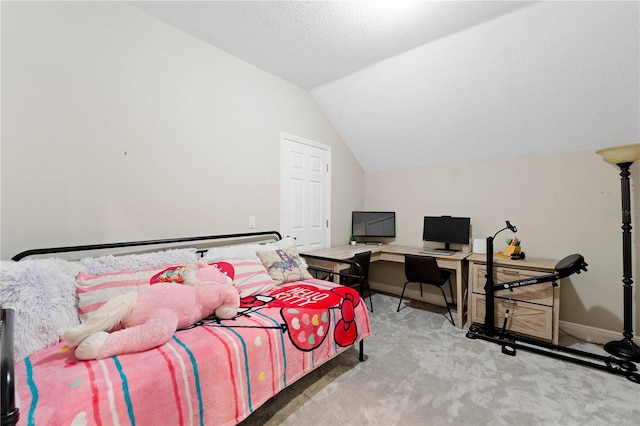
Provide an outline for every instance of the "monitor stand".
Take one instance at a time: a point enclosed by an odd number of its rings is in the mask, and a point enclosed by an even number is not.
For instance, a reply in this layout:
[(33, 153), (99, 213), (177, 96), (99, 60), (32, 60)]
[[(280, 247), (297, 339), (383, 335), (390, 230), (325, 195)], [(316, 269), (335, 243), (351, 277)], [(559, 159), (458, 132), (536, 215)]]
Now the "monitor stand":
[(445, 243), (445, 247), (443, 248), (438, 248), (432, 249), (436, 251), (441, 251), (445, 253), (454, 253), (458, 251), (459, 250), (451, 249), (449, 243)]
[(364, 244), (367, 245), (381, 245), (383, 244), (383, 240), (381, 237), (381, 240), (379, 242), (375, 241), (365, 241)]
[(436, 248), (433, 250), (438, 250), (448, 252), (455, 252), (459, 250), (451, 249), (450, 248), (450, 244), (448, 242), (443, 244), (445, 244), (445, 247), (443, 248)]

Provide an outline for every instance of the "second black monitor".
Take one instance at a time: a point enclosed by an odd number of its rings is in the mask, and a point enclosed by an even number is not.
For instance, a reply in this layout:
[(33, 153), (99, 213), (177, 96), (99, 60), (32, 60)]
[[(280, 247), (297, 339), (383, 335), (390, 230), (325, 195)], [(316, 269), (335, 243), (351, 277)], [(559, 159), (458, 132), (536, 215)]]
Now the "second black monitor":
[(423, 227), (423, 241), (440, 242), (445, 243), (445, 249), (449, 251), (449, 244), (455, 244), (468, 245), (470, 237), (470, 217), (436, 216), (425, 216)]

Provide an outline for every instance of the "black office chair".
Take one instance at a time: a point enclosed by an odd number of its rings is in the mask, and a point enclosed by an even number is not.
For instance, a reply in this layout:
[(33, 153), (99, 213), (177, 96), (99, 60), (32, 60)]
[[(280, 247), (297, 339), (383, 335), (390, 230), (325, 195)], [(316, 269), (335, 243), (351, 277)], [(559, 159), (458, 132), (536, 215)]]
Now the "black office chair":
[(369, 296), (370, 306), (370, 311), (373, 312), (372, 298), (370, 286), (368, 281), (370, 260), (371, 258), (371, 251), (367, 251), (359, 253), (350, 258), (362, 267), (362, 271), (354, 265), (349, 268), (348, 273), (350, 275), (363, 276), (362, 282), (357, 278), (348, 276), (341, 280), (341, 284), (353, 288), (357, 287), (361, 296), (364, 296), (364, 288), (366, 287)]
[(405, 273), (407, 281), (405, 282), (397, 310), (399, 312), (404, 294), (408, 283), (412, 282), (416, 282), (420, 284), (420, 292), (422, 298), (422, 283), (437, 286), (442, 293), (452, 324), (456, 326), (450, 308), (453, 304), (448, 302), (443, 287), (448, 280), (451, 293), (453, 300), (453, 295), (451, 281), (451, 272), (440, 269), (435, 258), (427, 256), (405, 254)]

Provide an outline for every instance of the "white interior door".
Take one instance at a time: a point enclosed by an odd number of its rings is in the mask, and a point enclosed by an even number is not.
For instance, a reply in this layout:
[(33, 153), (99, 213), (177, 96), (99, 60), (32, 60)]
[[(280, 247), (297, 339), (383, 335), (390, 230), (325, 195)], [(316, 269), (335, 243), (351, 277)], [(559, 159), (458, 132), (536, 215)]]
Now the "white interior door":
[(290, 236), (296, 239), (296, 245), (301, 252), (330, 247), (330, 226), (329, 221), (330, 201), (330, 147), (319, 143), (283, 133), (281, 137), (281, 176), (280, 232), (285, 236)]

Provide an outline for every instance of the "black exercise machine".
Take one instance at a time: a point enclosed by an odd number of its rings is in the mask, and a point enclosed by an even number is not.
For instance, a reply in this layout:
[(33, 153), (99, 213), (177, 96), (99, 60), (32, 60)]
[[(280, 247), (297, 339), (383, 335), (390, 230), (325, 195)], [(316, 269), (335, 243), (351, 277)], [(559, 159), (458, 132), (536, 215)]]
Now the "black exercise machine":
[(557, 288), (559, 279), (567, 277), (575, 273), (586, 272), (588, 266), (581, 254), (573, 254), (565, 257), (556, 264), (554, 273), (505, 283), (495, 284), (493, 277), (493, 242), (497, 234), (507, 229), (517, 233), (516, 227), (506, 220), (506, 227), (486, 239), (487, 279), (484, 289), (486, 298), (486, 308), (484, 326), (472, 324), (466, 336), (472, 339), (481, 339), (501, 345), (503, 354), (515, 356), (517, 348), (524, 350), (623, 376), (634, 383), (640, 383), (640, 375), (637, 371), (636, 365), (631, 361), (620, 359), (615, 357), (596, 354), (553, 344), (528, 337), (517, 335), (506, 330), (509, 314), (509, 304), (508, 302), (502, 329), (496, 334), (494, 314), (495, 304), (495, 292), (506, 289), (510, 290), (510, 298), (514, 288), (547, 283)]

